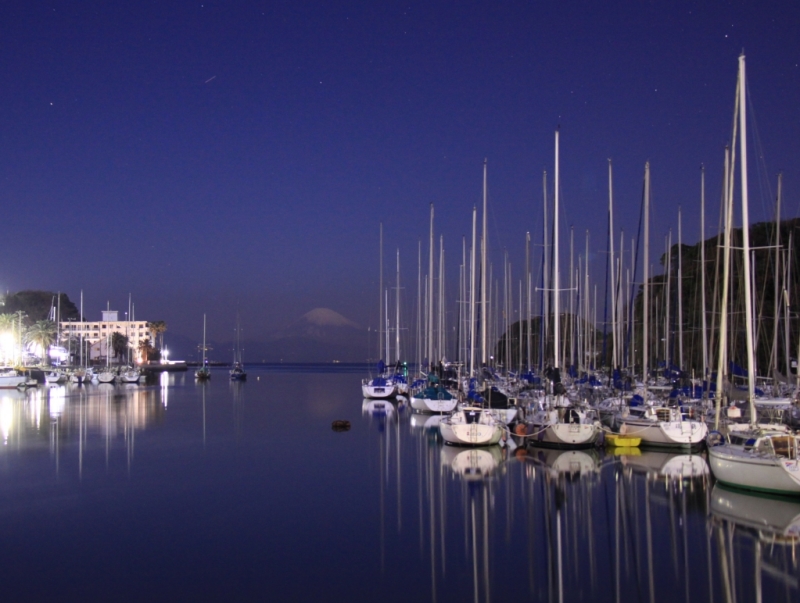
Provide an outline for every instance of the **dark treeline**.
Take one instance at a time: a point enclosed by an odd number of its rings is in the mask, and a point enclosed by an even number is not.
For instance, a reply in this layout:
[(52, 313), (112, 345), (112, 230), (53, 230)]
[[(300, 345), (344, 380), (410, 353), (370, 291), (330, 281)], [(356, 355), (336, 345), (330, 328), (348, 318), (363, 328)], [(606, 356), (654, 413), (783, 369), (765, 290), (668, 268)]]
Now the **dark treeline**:
[[(660, 259), (663, 273), (650, 278), (649, 345), (648, 365), (654, 369), (668, 364), (698, 376), (702, 375), (703, 361), (701, 273), (701, 245), (705, 245), (706, 330), (709, 371), (716, 371), (720, 337), (720, 314), (723, 278), (723, 238), (721, 234), (694, 245), (673, 245)], [(800, 246), (800, 217), (782, 221), (778, 232), (774, 222), (757, 223), (750, 227), (750, 235), (756, 363), (758, 375), (772, 376), (775, 369), (784, 374), (797, 354), (800, 331), (795, 306), (800, 304), (800, 279), (797, 259)], [(561, 341), (565, 366), (589, 367), (596, 361), (597, 367), (611, 366), (612, 330), (609, 317), (607, 325), (598, 324), (596, 332), (586, 328), (582, 320), (564, 312), (561, 316)], [(551, 317), (546, 341), (542, 342), (542, 318), (534, 317), (530, 339), (530, 363), (528, 359), (528, 321), (514, 322), (496, 344), (495, 355), (499, 364), (513, 369), (542, 367), (552, 362), (554, 355)], [(731, 232), (730, 290), (728, 300), (728, 359), (746, 369), (746, 353), (742, 243), (742, 228)], [(643, 287), (639, 286), (635, 296), (632, 326), (628, 300), (622, 299), (626, 321), (619, 346), (625, 367), (641, 369)], [(597, 308), (597, 316), (610, 315), (610, 309)], [(682, 318), (679, 314), (679, 290), (682, 303)], [(578, 355), (582, 349), (586, 357), (582, 363)]]

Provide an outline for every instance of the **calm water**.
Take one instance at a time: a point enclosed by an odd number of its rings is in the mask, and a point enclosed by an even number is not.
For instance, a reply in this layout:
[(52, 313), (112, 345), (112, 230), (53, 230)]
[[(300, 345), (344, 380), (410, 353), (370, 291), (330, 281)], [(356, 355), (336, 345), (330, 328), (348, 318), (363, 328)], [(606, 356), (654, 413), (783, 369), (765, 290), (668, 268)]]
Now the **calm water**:
[[(588, 601), (701, 601), (705, 602), (800, 601), (797, 539), (800, 502), (759, 498), (714, 487), (703, 456), (680, 456), (654, 452), (614, 456), (593, 452), (561, 452), (504, 448), (469, 450), (442, 446), (431, 418), (412, 414), (405, 405), (367, 406), (360, 397), (361, 372), (284, 367), (251, 367), (247, 384), (229, 384), (226, 371), (214, 372), (210, 384), (196, 385), (191, 374), (165, 375), (157, 386), (41, 387), (26, 394), (0, 390), (0, 596), (9, 601), (42, 600), (172, 601), (177, 600), (264, 601)], [(351, 420), (350, 432), (332, 432), (332, 420)]]

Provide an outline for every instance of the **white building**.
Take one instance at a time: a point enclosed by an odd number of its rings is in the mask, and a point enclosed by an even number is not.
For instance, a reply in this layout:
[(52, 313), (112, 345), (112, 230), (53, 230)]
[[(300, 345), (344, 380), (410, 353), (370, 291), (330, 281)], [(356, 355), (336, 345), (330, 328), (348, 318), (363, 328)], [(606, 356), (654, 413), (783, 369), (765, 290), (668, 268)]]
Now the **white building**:
[[(148, 339), (151, 335), (147, 328), (147, 321), (135, 321), (119, 320), (118, 311), (102, 310), (102, 321), (62, 321), (60, 325), (62, 341), (69, 341), (69, 337), (77, 341), (83, 340), (89, 355), (89, 359), (105, 362), (107, 353), (107, 341), (110, 349), (110, 340), (113, 333), (118, 332), (128, 338), (132, 358), (136, 358), (138, 354), (138, 347), (141, 341)], [(113, 362), (113, 349), (111, 349), (111, 357)]]

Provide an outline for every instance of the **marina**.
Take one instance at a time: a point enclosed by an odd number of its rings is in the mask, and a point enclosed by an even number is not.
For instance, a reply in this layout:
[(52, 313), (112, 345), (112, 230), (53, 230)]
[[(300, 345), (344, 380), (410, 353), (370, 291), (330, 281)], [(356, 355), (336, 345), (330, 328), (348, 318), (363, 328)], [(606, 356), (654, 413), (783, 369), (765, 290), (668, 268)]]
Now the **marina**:
[(437, 415), (415, 413), (406, 399), (359, 400), (364, 365), (247, 365), (247, 382), (230, 381), (226, 368), (211, 368), (212, 378), (199, 383), (190, 372), (164, 372), (156, 384), (63, 384), (0, 392), (0, 525), (5, 541), (0, 561), (15, 570), (4, 574), (4, 595), (10, 600), (174, 600), (176, 594), (189, 599), (262, 600), (266, 591), (273, 600), (424, 601), (757, 601), (799, 601), (797, 547), (800, 542), (800, 499), (761, 496), (721, 486), (710, 472), (706, 453), (618, 447), (565, 450), (519, 445), (508, 434), (493, 446), (447, 446), (439, 435)]

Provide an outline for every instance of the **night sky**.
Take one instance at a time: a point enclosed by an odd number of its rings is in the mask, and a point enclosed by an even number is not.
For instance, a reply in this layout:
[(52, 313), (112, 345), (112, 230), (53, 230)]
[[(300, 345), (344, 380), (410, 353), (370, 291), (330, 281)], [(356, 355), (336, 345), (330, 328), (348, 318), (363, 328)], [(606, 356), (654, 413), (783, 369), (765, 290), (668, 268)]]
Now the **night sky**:
[(238, 306), (246, 338), (260, 338), (316, 307), (329, 307), (364, 326), (377, 325), (378, 224), (384, 222), (386, 278), (394, 278), (394, 253), (400, 248), (407, 321), (416, 298), (417, 242), (421, 237), (426, 266), (429, 203), (435, 203), (437, 235), (444, 234), (448, 285), (456, 286), (462, 235), (470, 235), (472, 205), (481, 203), (483, 159), (489, 166), (489, 248), (497, 277), (507, 248), (515, 280), (521, 277), (526, 230), (541, 242), (543, 169), (552, 183), (554, 130), (561, 129), (562, 257), (567, 258), (570, 224), (582, 254), (585, 229), (591, 229), (591, 261), (598, 283), (602, 283), (606, 242), (607, 158), (613, 158), (616, 223), (630, 241), (638, 224), (644, 162), (651, 161), (653, 201), (652, 258), (661, 255), (669, 227), (676, 242), (678, 204), (684, 207), (684, 243), (699, 241), (700, 164), (707, 165), (707, 236), (716, 234), (724, 145), (730, 140), (738, 55), (746, 51), (751, 108), (751, 221), (772, 220), (777, 172), (784, 171), (784, 216), (798, 216), (800, 197), (800, 2), (248, 2), (180, 1), (38, 2), (11, 0), (0, 5), (0, 259), (0, 290), (15, 291), (32, 288), (66, 292), (76, 303), (84, 290), (84, 315), (95, 321), (106, 304), (125, 312), (131, 293), (139, 320), (166, 320), (172, 333), (200, 337), (203, 311), (208, 313), (209, 337), (231, 338)]

